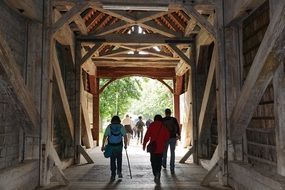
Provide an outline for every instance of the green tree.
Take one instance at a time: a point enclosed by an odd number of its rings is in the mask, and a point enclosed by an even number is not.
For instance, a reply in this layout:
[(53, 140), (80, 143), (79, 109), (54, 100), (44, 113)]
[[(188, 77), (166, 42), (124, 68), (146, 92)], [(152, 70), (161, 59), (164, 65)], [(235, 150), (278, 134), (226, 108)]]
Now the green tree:
[[(117, 80), (116, 80), (109, 84), (106, 88), (100, 95), (100, 115), (102, 120), (109, 119), (114, 115), (118, 114), (122, 119), (124, 112), (125, 114), (131, 104), (133, 99), (139, 99), (141, 95), (141, 83), (137, 78), (131, 77), (133, 78), (127, 77)], [(100, 86), (104, 85), (108, 80), (106, 79), (101, 79), (100, 82)]]
[[(154, 115), (159, 114), (164, 115), (164, 111), (166, 107), (172, 109), (173, 107), (173, 96), (172, 94), (167, 87), (158, 81), (156, 80), (151, 79), (147, 79), (147, 81), (144, 77), (144, 83), (142, 83), (143, 90), (142, 93), (140, 100), (134, 100), (132, 104), (132, 106), (129, 110), (129, 112), (137, 115), (141, 115), (146, 119), (150, 118), (153, 119)], [(170, 86), (172, 86), (172, 81), (166, 81), (166, 83)]]

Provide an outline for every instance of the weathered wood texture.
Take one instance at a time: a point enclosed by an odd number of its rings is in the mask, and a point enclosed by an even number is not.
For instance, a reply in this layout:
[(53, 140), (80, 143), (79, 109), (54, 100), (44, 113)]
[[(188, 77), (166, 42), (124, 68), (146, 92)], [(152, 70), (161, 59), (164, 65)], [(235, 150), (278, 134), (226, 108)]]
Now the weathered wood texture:
[[(276, 163), (276, 149), (274, 148), (275, 144), (275, 135), (274, 130), (275, 126), (273, 104), (274, 106), (273, 86), (270, 84), (265, 91), (252, 117), (248, 127), (250, 128), (265, 129), (272, 129), (269, 133), (251, 130), (249, 128), (246, 132), (247, 142), (247, 149), (248, 161), (251, 163), (269, 163), (271, 162)], [(269, 5), (268, 1), (267, 1), (250, 15), (249, 17), (244, 20), (243, 25), (243, 54), (244, 58), (243, 67), (243, 81), (245, 80), (248, 74), (253, 62), (255, 56), (259, 48), (268, 26), (269, 22)]]
[(278, 174), (285, 176), (285, 129), (284, 125), (285, 121), (285, 113), (284, 109), (285, 105), (285, 83), (284, 68), (284, 64), (281, 64), (276, 73), (273, 80), (274, 92), (274, 100), (275, 104), (274, 104), (276, 132), (276, 138), (277, 166), (277, 170)]
[(30, 93), (25, 85), (24, 80), (21, 76), (19, 69), (17, 66), (16, 61), (13, 56), (12, 52), (5, 39), (0, 35), (0, 59), (1, 61), (0, 68), (4, 79), (5, 75), (9, 84), (10, 84), (12, 89), (10, 90), (17, 96), (15, 97), (19, 107), (22, 108), (23, 114), (26, 114), (28, 123), (30, 121), (32, 125), (30, 126), (25, 126), (34, 129), (38, 129), (40, 121), (40, 118), (39, 113), (33, 101), (33, 99)]
[(12, 51), (15, 60), (22, 77), (26, 80), (26, 67), (25, 69), (26, 63), (25, 61), (26, 57), (25, 52), (26, 44), (26, 40), (25, 38), (27, 34), (26, 25), (27, 23), (25, 19), (7, 7), (7, 6), (2, 0), (0, 3), (0, 18), (1, 16), (0, 23), (1, 27), (0, 28), (0, 32), (2, 37), (7, 43)]
[(51, 0), (44, 0), (44, 7), (45, 14), (43, 20), (43, 50), (42, 48), (43, 56), (42, 64), (43, 66), (42, 71), (41, 84), (42, 88), (41, 95), (42, 95), (41, 100), (42, 104), (41, 109), (41, 119), (42, 117), (41, 124), (41, 145), (40, 152), (41, 156), (40, 171), (40, 185), (47, 185), (50, 181), (50, 177), (48, 174), (49, 169), (48, 160), (49, 149), (51, 136), (52, 123), (52, 89), (53, 83), (52, 85), (53, 76), (51, 51), (52, 43), (52, 36), (50, 28), (52, 25), (52, 13)]
[(43, 1), (33, 0), (20, 0), (22, 1), (16, 0), (5, 0), (5, 1), (7, 4), (8, 5), (20, 14), (34, 20), (38, 22), (41, 22), (42, 20), (42, 11)]
[(243, 134), (251, 119), (253, 115), (255, 109), (261, 99), (263, 94), (271, 80), (275, 71), (280, 63), (284, 58), (284, 54), (279, 50), (283, 48), (285, 39), (283, 34), (285, 29), (285, 23), (282, 19), (285, 13), (285, 4), (280, 4), (280, 5), (274, 14), (266, 32), (263, 40), (257, 53), (243, 87), (241, 93), (234, 110), (231, 116), (231, 121), (232, 129), (230, 133), (232, 139), (235, 139), (239, 136)]
[(73, 139), (74, 137), (74, 125), (72, 116), (70, 108), (67, 97), (62, 75), (62, 72), (60, 67), (56, 49), (56, 47), (52, 47), (53, 51), (53, 62), (52, 60), (53, 65), (53, 69), (55, 76), (56, 81), (60, 95), (61, 101), (66, 118), (68, 125), (69, 130), (72, 137)]

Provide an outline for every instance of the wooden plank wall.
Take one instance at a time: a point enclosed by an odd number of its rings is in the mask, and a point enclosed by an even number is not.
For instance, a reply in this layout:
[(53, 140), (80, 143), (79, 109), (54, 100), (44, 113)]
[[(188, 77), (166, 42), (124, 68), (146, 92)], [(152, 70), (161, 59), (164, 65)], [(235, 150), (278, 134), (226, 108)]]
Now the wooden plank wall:
[[(276, 164), (276, 151), (275, 132), (274, 109), (274, 100), (273, 87), (272, 82), (267, 88), (254, 114), (248, 127), (246, 132), (247, 144), (247, 151), (246, 156), (249, 162), (253, 164), (265, 164), (273, 166), (277, 165)], [(243, 48), (242, 50), (244, 58), (243, 65), (243, 80), (245, 80), (254, 58), (257, 52), (264, 35), (267, 29), (270, 20), (269, 15), (269, 4), (267, 0), (263, 5), (262, 5), (256, 10), (247, 18), (243, 22)]]
[(26, 48), (27, 26), (27, 19), (26, 21), (24, 17), (22, 17), (15, 12), (10, 9), (3, 1), (0, 1), (0, 32), (4, 39), (6, 40), (10, 47), (12, 51), (22, 76), (25, 80), (27, 77), (25, 76), (26, 72)]

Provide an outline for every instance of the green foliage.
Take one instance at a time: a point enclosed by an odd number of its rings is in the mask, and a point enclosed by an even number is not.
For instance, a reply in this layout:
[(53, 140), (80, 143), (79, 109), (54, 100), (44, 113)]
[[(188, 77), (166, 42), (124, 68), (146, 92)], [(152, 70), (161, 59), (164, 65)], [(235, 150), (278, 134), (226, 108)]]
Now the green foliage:
[[(161, 114), (163, 117), (164, 113), (164, 110), (167, 108), (173, 109), (173, 96), (172, 94), (166, 86), (159, 82), (160, 81), (150, 79), (146, 80), (144, 78), (143, 89), (142, 94), (140, 100), (137, 100), (133, 101), (132, 106), (129, 110), (129, 112), (134, 114), (137, 115), (141, 115), (146, 119), (150, 118), (153, 119), (153, 117), (157, 114)], [(166, 83), (170, 86), (172, 86), (172, 81), (166, 81)]]
[[(102, 119), (111, 119), (112, 116), (117, 114), (118, 111), (118, 115), (122, 118), (130, 106), (131, 104), (133, 99), (139, 99), (141, 95), (141, 90), (142, 90), (140, 81), (135, 78), (131, 78), (127, 77), (129, 78), (125, 78), (114, 81), (108, 85), (106, 89), (100, 94), (100, 115)], [(100, 82), (100, 86), (103, 86), (108, 80), (101, 79)]]

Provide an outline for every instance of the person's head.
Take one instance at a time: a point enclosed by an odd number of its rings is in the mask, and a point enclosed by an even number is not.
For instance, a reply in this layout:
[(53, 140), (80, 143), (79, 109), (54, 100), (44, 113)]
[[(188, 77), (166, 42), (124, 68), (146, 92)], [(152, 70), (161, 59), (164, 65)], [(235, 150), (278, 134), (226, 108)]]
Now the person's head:
[(161, 115), (157, 114), (156, 116), (155, 114), (154, 121), (162, 121), (163, 119)]
[(121, 122), (120, 118), (118, 117), (120, 116), (115, 115), (117, 116), (113, 116), (111, 120), (112, 125), (113, 124), (117, 124)]
[(138, 120), (142, 120), (142, 116), (137, 117), (140, 119)]
[(166, 116), (170, 116), (171, 115), (171, 111), (168, 107), (166, 110), (165, 108), (165, 114)]

